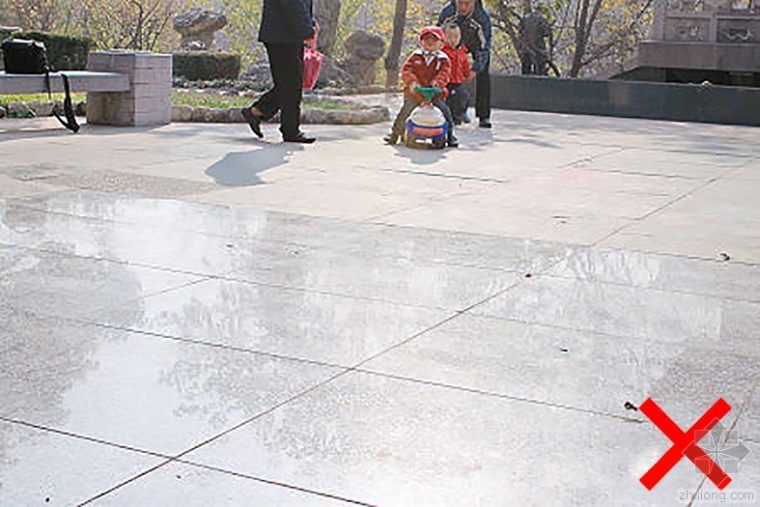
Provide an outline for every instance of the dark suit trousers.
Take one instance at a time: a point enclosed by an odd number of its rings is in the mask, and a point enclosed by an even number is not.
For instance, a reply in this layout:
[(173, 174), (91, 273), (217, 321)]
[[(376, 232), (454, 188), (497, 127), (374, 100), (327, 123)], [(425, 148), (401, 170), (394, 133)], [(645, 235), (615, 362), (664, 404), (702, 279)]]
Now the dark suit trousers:
[(482, 120), (490, 118), (491, 108), (491, 88), (489, 68), (491, 62), (489, 62), (482, 71), (476, 74), (476, 97), (475, 106), (476, 116)]
[(303, 71), (303, 43), (264, 43), (268, 54), (273, 83), (273, 87), (256, 101), (253, 105), (263, 113), (262, 119), (267, 120), (271, 118), (279, 111), (281, 112), (281, 124), (280, 129), (285, 139), (296, 137), (300, 131), (300, 108), (302, 97)]
[(449, 93), (446, 100), (446, 103), (451, 111), (453, 119), (456, 121), (461, 121), (469, 105), (469, 92), (466, 83), (449, 83), (447, 86)]

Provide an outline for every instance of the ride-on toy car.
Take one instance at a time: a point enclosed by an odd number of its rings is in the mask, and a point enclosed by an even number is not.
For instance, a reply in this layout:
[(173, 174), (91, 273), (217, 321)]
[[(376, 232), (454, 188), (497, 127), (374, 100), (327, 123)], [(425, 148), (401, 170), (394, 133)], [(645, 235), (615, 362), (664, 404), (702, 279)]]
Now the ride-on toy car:
[(431, 103), (435, 95), (442, 92), (441, 88), (429, 87), (416, 87), (415, 90), (421, 93), (424, 99), (422, 103), (414, 109), (406, 122), (406, 130), (404, 134), (404, 142), (407, 147), (414, 148), (428, 148), (441, 149), (445, 147), (450, 126), (441, 111)]

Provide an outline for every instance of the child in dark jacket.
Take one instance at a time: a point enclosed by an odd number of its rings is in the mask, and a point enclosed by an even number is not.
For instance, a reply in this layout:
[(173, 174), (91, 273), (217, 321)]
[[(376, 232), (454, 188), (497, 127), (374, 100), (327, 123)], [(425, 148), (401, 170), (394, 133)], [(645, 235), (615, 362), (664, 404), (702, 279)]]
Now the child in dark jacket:
[(451, 61), (451, 74), (450, 81), (447, 87), (449, 92), (446, 101), (451, 111), (454, 124), (459, 125), (463, 121), (468, 124), (470, 120), (467, 114), (467, 110), (470, 98), (466, 83), (474, 78), (469, 61), (467, 48), (461, 42), (461, 30), (457, 24), (450, 22), (443, 26), (445, 37), (445, 45), (443, 49)]
[(387, 144), (396, 144), (404, 131), (406, 120), (415, 108), (423, 102), (422, 94), (414, 90), (418, 86), (439, 88), (443, 90), (433, 98), (432, 102), (444, 115), (449, 125), (447, 144), (451, 147), (458, 147), (458, 141), (453, 132), (453, 119), (450, 111), (444, 100), (448, 92), (447, 87), (450, 78), (451, 66), (449, 58), (442, 50), (445, 44), (443, 30), (436, 26), (429, 26), (422, 29), (420, 36), (420, 48), (414, 51), (405, 63), (402, 69), (402, 80), (404, 84), (404, 104), (395, 119), (391, 132), (383, 138)]

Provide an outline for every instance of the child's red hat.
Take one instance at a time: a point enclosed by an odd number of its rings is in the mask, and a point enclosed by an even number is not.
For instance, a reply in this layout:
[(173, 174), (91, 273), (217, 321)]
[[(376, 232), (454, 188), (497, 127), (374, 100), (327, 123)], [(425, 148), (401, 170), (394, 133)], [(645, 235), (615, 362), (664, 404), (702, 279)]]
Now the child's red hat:
[(427, 35), (432, 35), (441, 41), (445, 40), (444, 32), (440, 27), (436, 26), (426, 26), (421, 30), (420, 35), (420, 40)]

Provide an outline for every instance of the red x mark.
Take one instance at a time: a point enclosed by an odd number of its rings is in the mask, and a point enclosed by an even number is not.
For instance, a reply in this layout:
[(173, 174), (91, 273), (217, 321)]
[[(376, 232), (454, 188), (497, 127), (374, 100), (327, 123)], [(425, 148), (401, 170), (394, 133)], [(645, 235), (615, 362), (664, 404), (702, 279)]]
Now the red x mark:
[(649, 397), (639, 408), (674, 444), (658, 461), (650, 470), (641, 477), (640, 481), (648, 490), (652, 490), (663, 477), (685, 456), (691, 460), (721, 491), (731, 482), (731, 478), (696, 444), (704, 436), (730, 411), (731, 407), (722, 397), (706, 412), (686, 432), (682, 432), (680, 427)]

